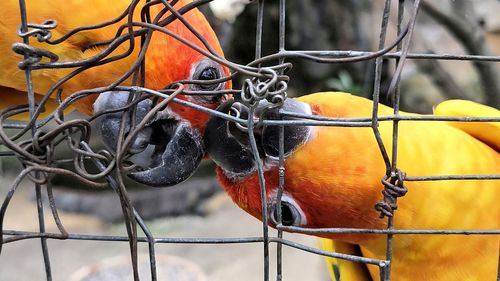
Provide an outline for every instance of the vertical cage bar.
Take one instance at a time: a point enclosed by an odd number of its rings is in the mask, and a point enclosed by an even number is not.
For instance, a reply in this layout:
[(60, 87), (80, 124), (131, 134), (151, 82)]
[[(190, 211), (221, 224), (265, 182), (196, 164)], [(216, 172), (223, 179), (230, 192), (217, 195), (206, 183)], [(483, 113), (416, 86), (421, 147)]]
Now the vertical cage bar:
[[(40, 233), (45, 233), (44, 211), (40, 184), (35, 184), (36, 198), (38, 215), (39, 227)], [(43, 257), (46, 276), (47, 281), (51, 281), (52, 277), (50, 259), (48, 251), (47, 238), (40, 238)], [(40, 173), (36, 173), (37, 175)]]
[[(138, 212), (132, 206), (135, 219), (141, 228), (146, 237), (148, 241), (148, 251), (150, 267), (151, 281), (157, 281), (156, 259), (155, 250), (155, 239), (147, 225), (142, 218)], [(140, 66), (134, 74), (133, 81), (133, 85), (137, 85), (137, 75), (139, 78), (138, 84), (143, 88), (145, 84), (146, 72), (146, 60), (142, 58)], [(141, 50), (146, 44), (146, 49), (149, 41), (146, 35), (141, 35)], [(135, 107), (131, 113), (132, 127), (136, 126), (135, 121), (136, 108)], [(145, 19), (149, 24), (151, 21), (149, 8), (145, 15)], [(98, 167), (102, 170), (104, 168), (99, 161), (95, 161), (97, 166), (98, 163), (103, 167)], [(114, 190), (118, 189), (115, 181), (114, 186)], [(146, 4), (150, 2), (150, 0), (146, 0)], [(140, 96), (141, 92), (137, 94)]]
[(248, 127), (248, 132), (251, 148), (257, 168), (261, 197), (261, 202), (263, 233), (263, 245), (264, 277), (264, 281), (269, 281), (269, 233), (268, 218), (267, 197), (265, 180), (263, 168), (262, 164), (258, 150), (253, 128), (254, 124), (252, 116), (254, 116), (254, 111), (255, 107), (251, 106), (249, 110)]
[(148, 249), (150, 265), (151, 280), (153, 281), (157, 281), (156, 263), (155, 248), (155, 240), (152, 234), (144, 221), (137, 211), (134, 208), (134, 214), (135, 218), (145, 235), (148, 241)]
[[(260, 189), (261, 193), (262, 213), (263, 235), (264, 278), (264, 281), (269, 281), (269, 229), (268, 225), (267, 202), (267, 197), (262, 164), (260, 160), (256, 142), (253, 133), (253, 120), (251, 116), (253, 116), (253, 107), (250, 108), (248, 127), (248, 133), (250, 137), (251, 148), (255, 158), (259, 180)], [(264, 10), (265, 0), (259, 0), (257, 10), (256, 36), (255, 59), (261, 58), (262, 54), (262, 40), (263, 32)]]
[[(280, 126), (279, 131), (279, 183), (277, 197), (277, 206), (281, 206), (281, 200), (284, 189), (285, 172), (284, 161), (284, 126)], [(280, 0), (279, 7), (279, 52), (284, 51), (285, 49), (285, 34), (286, 0)], [(276, 280), (281, 281), (283, 278), (283, 248), (281, 243), (277, 243), (277, 276)], [(280, 207), (278, 207), (278, 224), (282, 224), (282, 211)], [(278, 230), (278, 238), (281, 239), (283, 238), (283, 230)], [(284, 63), (284, 58), (280, 58), (279, 61), (280, 64)], [(284, 70), (280, 70), (280, 74), (283, 74)]]
[[(391, 164), (387, 152), (385, 148), (378, 129), (378, 108), (380, 97), (380, 90), (381, 80), (383, 61), (383, 57), (377, 57), (375, 64), (375, 73), (373, 97), (372, 126), (373, 131), (386, 166), (386, 173), (390, 173)], [(385, 2), (379, 40), (379, 50), (384, 48), (388, 25), (391, 5), (391, 0), (386, 0)], [(391, 276), (390, 276), (392, 253), (392, 235), (388, 234), (387, 237), (386, 258), (389, 262), (383, 269), (381, 267), (381, 276), (383, 281), (390, 281)], [(388, 228), (392, 228), (392, 218), (388, 217)]]
[[(399, 124), (398, 120), (393, 120), (392, 143), (391, 174), (395, 176), (397, 173), (398, 139)], [(390, 267), (392, 262), (393, 250), (393, 243), (394, 235), (390, 233), (387, 234), (386, 247), (386, 260), (389, 261), (387, 275), (385, 278), (386, 280), (390, 280)], [(393, 112), (395, 116), (399, 116), (400, 92), (399, 84), (400, 80), (400, 76), (394, 77), (396, 80), (396, 86), (394, 89), (393, 108)], [(402, 30), (402, 23), (404, 16), (404, 0), (398, 0), (398, 12), (397, 35), (401, 34)], [(394, 229), (394, 216), (387, 217), (387, 229), (392, 230)], [(397, 51), (401, 51), (402, 47), (402, 42), (400, 42), (397, 47)], [(401, 59), (397, 58), (396, 61), (396, 65), (399, 65)], [(391, 94), (390, 92), (387, 94)]]
[[(157, 279), (156, 265), (155, 252), (155, 240), (151, 232), (142, 218), (138, 212), (132, 207), (133, 214), (135, 219), (141, 228), (145, 235), (147, 239), (150, 261), (150, 268), (152, 281), (156, 281)], [(106, 178), (110, 186), (114, 191), (119, 192), (119, 185), (115, 179), (111, 175), (107, 175)], [(95, 158), (92, 158), (92, 161), (99, 171), (103, 171), (107, 168), (101, 162), (101, 161)], [(82, 149), (88, 152), (95, 153), (88, 144), (84, 142), (81, 142), (80, 145)]]
[[(32, 81), (31, 68), (28, 63), (25, 70), (26, 86), (29, 109), (29, 113), (30, 119), (34, 119), (34, 113), (36, 108), (33, 85)], [(37, 208), (39, 228), (40, 233), (45, 233), (44, 209), (43, 206), (41, 186), (39, 183), (35, 183), (36, 202)], [(50, 261), (48, 250), (47, 239), (42, 237), (40, 239), (43, 256), (45, 272), (47, 281), (51, 281), (52, 277)], [(21, 32), (26, 33), (28, 30), (26, 5), (25, 0), (19, 0), (20, 13), (21, 21)], [(23, 36), (23, 44), (29, 44), (29, 36)], [(36, 122), (31, 129), (32, 136), (34, 136), (36, 132)], [(30, 54), (25, 54), (23, 59), (28, 59)], [(40, 174), (36, 172), (34, 177), (38, 177)]]
[(286, 34), (285, 35), (286, 29), (286, 0), (280, 0), (279, 15), (279, 51), (283, 51), (285, 50), (285, 46)]
[[(277, 209), (278, 225), (281, 225), (282, 221), (282, 216), (281, 201), (284, 189), (285, 172), (284, 159), (284, 127), (283, 125), (279, 127), (279, 184), (277, 196)], [(282, 281), (282, 244), (277, 242), (277, 281)], [(283, 238), (283, 231), (278, 229), (278, 238), (281, 239)]]
[(255, 60), (261, 58), (262, 54), (262, 40), (263, 30), (264, 12), (265, 0), (259, 0), (258, 3), (257, 13), (256, 34), (255, 56)]
[(380, 265), (379, 266), (379, 270), (380, 280), (387, 280), (385, 279), (390, 278), (390, 272), (388, 271), (388, 267), (390, 264), (390, 262), (385, 262)]
[[(372, 124), (372, 128), (378, 145), (381, 151), (382, 156), (387, 170), (388, 174), (390, 170), (390, 160), (388, 156), (387, 152), (381, 138), (380, 133), (378, 129), (378, 108), (380, 97), (380, 92), (381, 80), (383, 61), (383, 57), (377, 57), (375, 61), (375, 74), (373, 96)], [(384, 6), (383, 17), (381, 25), (381, 32), (380, 32), (378, 49), (380, 50), (384, 48), (390, 12), (391, 0), (386, 0)]]

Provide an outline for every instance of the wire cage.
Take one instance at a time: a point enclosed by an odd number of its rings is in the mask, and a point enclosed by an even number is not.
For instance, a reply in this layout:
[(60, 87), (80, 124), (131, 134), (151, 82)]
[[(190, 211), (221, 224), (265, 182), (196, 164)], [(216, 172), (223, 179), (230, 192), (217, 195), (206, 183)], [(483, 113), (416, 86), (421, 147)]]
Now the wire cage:
[[(263, 248), (264, 280), (283, 280), (282, 247), (291, 247), (319, 255), (378, 266), (381, 280), (391, 280), (392, 240), (398, 235), (500, 235), (500, 229), (492, 230), (469, 229), (465, 230), (418, 230), (394, 229), (393, 221), (397, 214), (397, 199), (406, 193), (405, 181), (443, 181), (456, 180), (499, 181), (500, 175), (440, 175), (434, 176), (406, 175), (397, 166), (398, 148), (398, 124), (408, 121), (424, 121), (499, 122), (500, 118), (415, 116), (399, 115), (401, 73), (407, 60), (452, 60), (482, 62), (492, 64), (500, 62), (500, 56), (411, 53), (410, 48), (421, 1), (399, 1), (397, 13), (397, 35), (394, 41), (386, 42), (391, 4), (391, 0), (385, 0), (377, 50), (373, 51), (331, 50), (290, 50), (286, 48), (285, 12), (286, 0), (279, 0), (278, 52), (262, 56), (265, 0), (253, 1), (257, 8), (255, 60), (243, 65), (226, 60), (210, 49), (206, 51), (165, 28), (174, 20), (179, 19), (208, 47), (208, 42), (182, 17), (187, 12), (211, 1), (198, 0), (181, 7), (174, 7), (178, 1), (156, 0), (138, 6), (139, 0), (132, 0), (130, 6), (114, 19), (100, 24), (75, 28), (57, 39), (51, 38), (51, 31), (57, 24), (52, 18), (42, 23), (27, 23), (25, 0), (20, 0), (21, 24), (18, 34), (24, 42), (13, 45), (14, 51), (25, 56), (19, 65), (26, 75), (27, 106), (18, 106), (4, 110), (1, 115), (0, 138), (7, 151), (2, 152), (2, 157), (16, 157), (23, 164), (23, 170), (11, 185), (0, 210), (0, 251), (2, 245), (28, 239), (37, 239), (41, 241), (46, 280), (52, 280), (49, 240), (128, 241), (135, 280), (140, 280), (138, 269), (138, 243), (146, 243), (149, 249), (150, 278), (157, 281), (157, 270), (155, 252), (158, 243), (208, 244), (261, 243)], [(130, 141), (122, 127), (121, 132), (122, 149), (115, 153), (108, 151), (95, 151), (89, 144), (90, 124), (97, 116), (86, 119), (64, 120), (64, 109), (83, 97), (111, 90), (118, 90), (133, 93), (127, 105), (114, 111), (133, 111), (134, 105), (148, 98), (159, 98), (160, 102), (147, 114), (151, 117), (170, 102), (218, 116), (247, 128), (253, 154), (256, 158), (262, 201), (262, 236), (230, 238), (170, 238), (153, 236), (144, 220), (131, 204), (121, 175), (131, 168), (123, 148)], [(387, 173), (379, 175), (385, 187), (376, 208), (387, 221), (388, 229), (352, 229), (340, 228), (314, 229), (277, 225), (278, 236), (269, 235), (269, 215), (265, 194), (266, 189), (262, 165), (252, 132), (255, 121), (251, 118), (245, 119), (222, 113), (175, 97), (180, 93), (185, 95), (234, 94), (252, 107), (262, 100), (274, 101), (276, 107), (286, 99), (287, 85), (290, 79), (286, 74), (292, 64), (286, 61), (292, 58), (327, 64), (345, 64), (363, 61), (373, 62), (375, 66), (372, 89), (373, 113), (371, 118), (356, 119), (301, 116), (292, 121), (261, 121), (280, 126), (279, 187), (276, 199), (279, 206), (284, 190), (284, 127), (297, 125), (322, 126), (367, 127), (372, 129), (385, 163)], [(145, 55), (152, 32), (161, 32), (173, 37), (213, 60), (231, 69), (232, 74), (223, 81), (239, 76), (245, 78), (241, 89), (210, 91), (186, 91), (180, 86), (167, 87), (164, 91), (144, 88)], [(98, 189), (110, 187), (120, 199), (127, 236), (111, 236), (69, 233), (60, 219), (54, 199), (50, 178), (56, 174), (63, 174)], [(328, 233), (368, 233), (386, 236), (386, 258), (381, 260), (326, 251), (300, 244), (283, 238), (283, 230), (309, 234)], [(122, 59), (121, 55), (110, 55), (121, 44), (134, 41), (136, 37), (141, 38), (141, 44), (130, 47), (140, 49), (136, 61), (117, 81), (106, 87), (79, 91), (63, 99), (58, 87), (87, 69)], [(30, 39), (36, 38), (41, 42), (55, 46), (83, 31), (101, 28), (122, 21), (123, 23), (115, 37), (99, 43), (104, 50), (84, 61), (59, 61), (53, 53), (30, 45)], [(37, 200), (39, 232), (30, 232), (3, 228), (3, 221), (10, 202), (20, 183), (25, 180), (33, 182)], [(54, 70), (60, 68), (74, 68), (71, 73), (52, 86), (39, 103), (35, 102), (31, 72), (39, 69)], [(396, 66), (388, 91), (394, 98), (394, 115), (380, 118), (377, 113), (380, 98), (382, 67), (387, 60), (396, 62)], [(58, 233), (45, 232), (43, 192), (47, 193), (50, 211), (58, 228)], [(393, 122), (392, 146), (382, 141), (379, 130), (379, 122)], [(37, 118), (50, 96), (55, 96), (59, 103), (57, 110), (45, 119)], [(272, 243), (277, 245), (277, 277), (270, 276), (270, 255), (269, 248)], [(54, 153), (55, 147), (67, 144), (73, 151), (74, 159), (59, 159)], [(6, 120), (22, 112), (29, 112), (31, 119), (26, 123), (14, 123)], [(162, 6), (160, 14), (168, 16), (151, 19), (149, 9), (153, 6)], [(74, 163), (73, 169), (63, 169), (54, 165), (63, 162)], [(44, 127), (53, 119), (58, 125), (47, 132)], [(142, 14), (141, 22), (133, 21), (131, 15)], [(200, 81), (179, 81), (180, 85), (196, 84)], [(135, 129), (146, 126), (145, 121), (135, 124)], [(88, 165), (94, 166), (99, 172), (88, 172)], [(131, 77), (132, 85), (127, 86), (124, 82)], [(278, 222), (282, 215), (278, 207)]]

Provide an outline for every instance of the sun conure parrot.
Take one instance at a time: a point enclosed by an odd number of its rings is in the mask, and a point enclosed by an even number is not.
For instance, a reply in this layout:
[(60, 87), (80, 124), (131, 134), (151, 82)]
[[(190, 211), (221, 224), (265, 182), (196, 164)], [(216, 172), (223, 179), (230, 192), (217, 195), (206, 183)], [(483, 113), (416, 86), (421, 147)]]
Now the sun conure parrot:
[[(154, 124), (150, 124), (133, 142), (131, 152), (135, 153), (143, 149), (149, 144), (156, 145), (155, 156), (150, 167), (134, 174), (133, 178), (140, 182), (151, 185), (162, 186), (173, 184), (183, 180), (193, 173), (203, 154), (201, 138), (208, 114), (178, 104), (170, 103), (168, 108), (155, 118)], [(148, 48), (145, 59), (145, 87), (155, 90), (161, 90), (180, 80), (211, 80), (224, 77), (229, 74), (229, 70), (171, 36), (155, 31)], [(77, 27), (98, 24), (115, 18), (122, 14), (133, 1), (128, 0), (102, 1), (35, 0), (26, 2), (28, 23), (39, 24), (49, 19), (57, 20), (57, 27), (51, 30), (53, 41)], [(0, 49), (4, 53), (0, 58), (0, 108), (18, 104), (27, 104), (25, 73), (17, 67), (23, 57), (12, 52), (12, 44), (23, 41), (16, 33), (21, 24), (18, 0), (4, 0), (1, 5), (0, 30)], [(101, 52), (106, 46), (92, 46), (97, 42), (113, 39), (120, 27), (128, 22), (126, 17), (117, 23), (105, 27), (77, 32), (61, 43), (53, 45), (39, 42), (34, 38), (30, 38), (30, 45), (57, 54), (60, 62), (84, 60)], [(139, 53), (140, 36), (135, 38), (135, 47), (132, 53), (125, 58), (86, 70), (64, 83), (60, 88), (64, 99), (79, 90), (108, 86), (130, 69), (135, 62)], [(200, 11), (195, 8), (182, 15), (185, 19), (208, 43), (219, 56), (224, 56), (214, 31)], [(32, 70), (34, 90), (38, 100), (59, 80), (74, 70), (73, 68)], [(115, 146), (121, 118), (121, 114), (108, 114), (99, 121), (100, 132), (104, 134), (104, 141), (111, 147)], [(95, 112), (125, 106), (129, 93), (116, 91), (103, 93), (95, 106)], [(208, 49), (180, 20), (176, 19), (164, 27), (203, 49)], [(204, 96), (188, 96), (180, 95), (176, 97), (210, 108), (215, 109), (220, 103), (222, 95)], [(199, 91), (231, 88), (231, 81), (214, 84), (186, 84), (185, 89)], [(98, 95), (91, 95), (75, 103), (73, 107), (85, 114), (93, 114), (93, 105)], [(150, 100), (139, 103), (137, 112), (142, 118), (152, 105)], [(129, 47), (129, 41), (125, 41), (108, 57), (126, 53)], [(150, 6), (150, 15), (153, 20), (165, 6), (161, 3)], [(140, 1), (134, 12), (134, 21), (140, 21), (141, 10), (146, 2)], [(182, 149), (185, 145), (198, 147), (190, 153), (174, 152), (174, 148)], [(178, 10), (192, 2), (188, 0), (178, 0), (174, 7)], [(45, 105), (47, 113), (51, 113), (57, 105), (52, 99), (49, 105)], [(172, 158), (178, 159), (175, 167), (168, 167)], [(130, 85), (131, 78), (122, 84)], [(172, 14), (168, 12), (161, 19), (166, 18)], [(41, 61), (48, 62), (48, 58)]]
[[(284, 192), (281, 205), (283, 225), (310, 228), (362, 228), (387, 229), (387, 219), (381, 219), (374, 206), (383, 199), (381, 180), (386, 173), (386, 168), (372, 129), (365, 127), (285, 126), (284, 133), (285, 173)], [(500, 175), (500, 125), (491, 123), (463, 123), (436, 121), (400, 121), (399, 128), (397, 167), (409, 176), (467, 175)], [(500, 182), (496, 180), (448, 180), (444, 181), (406, 181), (407, 194), (398, 199), (394, 219), (394, 229), (500, 229)], [(494, 280), (498, 267), (500, 235), (396, 235), (393, 242), (392, 280)], [(237, 205), (256, 218), (262, 219), (261, 198), (256, 165), (250, 149), (248, 136), (232, 123), (212, 116), (207, 125), (204, 137), (207, 150), (217, 165), (217, 174), (222, 187)], [(254, 118), (293, 120), (282, 111), (338, 118), (371, 117), (373, 101), (345, 93), (323, 92), (286, 100), (282, 108), (270, 107), (268, 101), (261, 101), (256, 108)], [(278, 146), (279, 127), (271, 125), (255, 128), (254, 135), (258, 144), (259, 158), (263, 165), (270, 226), (276, 226), (278, 205), (275, 199), (279, 183)], [(357, 248), (362, 256), (386, 260), (386, 236), (371, 234), (323, 234), (316, 235), (325, 238), (326, 248), (354, 254)], [(500, 110), (465, 101), (449, 101), (438, 106), (435, 111), (441, 115), (500, 116)], [(341, 261), (336, 264), (336, 270), (332, 277), (339, 276), (341, 280), (379, 280), (379, 271), (377, 266), (362, 267)], [(390, 121), (380, 121), (379, 128), (385, 147), (391, 150), (393, 125)], [(228, 101), (218, 108), (223, 112), (238, 110), (242, 116), (248, 116), (248, 110), (241, 104)], [(379, 116), (393, 115), (393, 109), (379, 104)]]

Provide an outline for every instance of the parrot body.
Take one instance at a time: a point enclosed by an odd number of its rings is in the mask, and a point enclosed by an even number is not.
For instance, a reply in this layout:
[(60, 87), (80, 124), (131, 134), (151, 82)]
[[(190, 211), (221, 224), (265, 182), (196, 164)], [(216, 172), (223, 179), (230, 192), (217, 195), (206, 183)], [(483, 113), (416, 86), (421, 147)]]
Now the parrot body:
[[(282, 201), (283, 224), (311, 228), (366, 228), (383, 229), (387, 227), (386, 219), (381, 219), (373, 206), (382, 200), (382, 177), (386, 174), (385, 165), (371, 128), (364, 128), (313, 126), (306, 137), (298, 143), (295, 149), (286, 155), (284, 193)], [(473, 180), (451, 181), (405, 181), (408, 193), (397, 201), (398, 207), (395, 212), (394, 225), (395, 229), (500, 229), (500, 182), (493, 180)], [(494, 280), (497, 271), (500, 237), (492, 235), (395, 235), (393, 246), (392, 280)], [(447, 122), (427, 121), (401, 121), (399, 127), (397, 167), (410, 176), (466, 175), (479, 174), (500, 174), (500, 156), (497, 150), (455, 125)], [(308, 105), (313, 115), (342, 118), (371, 117), (373, 101), (343, 93), (319, 93), (301, 97), (290, 102)], [(255, 171), (245, 174), (229, 173), (225, 167), (219, 165), (217, 173), (222, 186), (237, 205), (256, 218), (262, 218), (258, 176)], [(346, 243), (335, 247), (342, 249), (349, 244), (359, 246), (363, 256), (385, 260), (386, 240), (385, 235), (365, 234), (323, 234), (316, 235)], [(277, 161), (271, 157), (262, 157), (271, 225), (275, 224), (274, 213), (279, 174)], [(385, 147), (391, 152), (393, 122), (380, 122), (379, 128)], [(379, 116), (393, 115), (393, 109), (379, 104)], [(379, 274), (377, 266), (368, 266), (371, 278), (378, 281)], [(257, 137), (257, 141), (265, 144), (267, 139)], [(498, 146), (500, 139), (488, 138)], [(496, 134), (500, 131), (497, 129), (483, 134)], [(488, 109), (494, 114), (500, 115), (496, 109)], [(339, 269), (341, 277), (343, 270), (342, 265)], [(360, 277), (351, 280), (364, 280)]]
[[(26, 6), (28, 23), (41, 23), (49, 19), (57, 20), (57, 27), (52, 30), (52, 40), (59, 38), (73, 29), (85, 25), (91, 25), (110, 20), (120, 15), (131, 4), (131, 0), (107, 1), (74, 1), (58, 0), (46, 1), (28, 1)], [(154, 31), (146, 56), (146, 73), (145, 86), (155, 90), (163, 89), (175, 81), (191, 79), (190, 75), (195, 64), (205, 57), (199, 53), (170, 36)], [(2, 0), (2, 17), (0, 17), (0, 48), (4, 53), (0, 60), (0, 86), (4, 87), (0, 93), (3, 105), (17, 104), (19, 97), (11, 97), (16, 94), (8, 88), (23, 92), (26, 91), (26, 79), (23, 71), (16, 66), (22, 60), (22, 56), (14, 54), (11, 49), (13, 43), (23, 41), (16, 33), (21, 24), (18, 0)], [(59, 56), (59, 61), (79, 61), (95, 56), (107, 46), (92, 47), (92, 44), (114, 38), (120, 26), (127, 23), (127, 17), (117, 23), (102, 28), (80, 31), (59, 44), (53, 45), (38, 42), (35, 38), (30, 38), (30, 45), (52, 52)], [(134, 50), (130, 55), (122, 59), (86, 70), (64, 83), (61, 88), (63, 98), (81, 90), (107, 86), (124, 74), (134, 64), (140, 49), (140, 37), (136, 37)], [(32, 71), (34, 90), (36, 94), (43, 95), (59, 80), (75, 69), (44, 69)], [(222, 56), (222, 51), (215, 34), (203, 15), (196, 8), (184, 14), (185, 19), (205, 38), (218, 54)], [(206, 50), (199, 39), (185, 27), (180, 20), (175, 20), (164, 27)], [(208, 116), (197, 112), (176, 108), (179, 114), (188, 120), (192, 120), (199, 129)], [(84, 114), (92, 114), (92, 104), (98, 95), (92, 95), (77, 102), (75, 107)], [(126, 53), (130, 46), (129, 41), (126, 41), (108, 56), (113, 56)], [(151, 6), (151, 16), (153, 19), (164, 6), (160, 4)], [(140, 21), (140, 11), (144, 4), (141, 0), (134, 13), (134, 21)], [(192, 1), (180, 0), (174, 7), (179, 9)], [(215, 108), (217, 103), (205, 105)], [(129, 78), (124, 84), (130, 84)], [(163, 18), (171, 14), (167, 12)], [(45, 59), (41, 62), (49, 62)]]

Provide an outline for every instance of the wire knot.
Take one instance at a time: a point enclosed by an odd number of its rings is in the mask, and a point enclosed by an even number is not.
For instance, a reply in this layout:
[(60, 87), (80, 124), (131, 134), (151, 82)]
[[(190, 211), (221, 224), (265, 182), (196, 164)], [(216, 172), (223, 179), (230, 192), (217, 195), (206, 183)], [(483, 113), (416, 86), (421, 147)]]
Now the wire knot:
[(398, 169), (397, 169), (395, 173), (391, 173), (391, 175), (385, 175), (381, 182), (384, 186), (384, 190), (382, 191), (383, 197), (384, 195), (383, 201), (379, 202), (375, 205), (375, 209), (380, 212), (380, 218), (389, 217), (393, 216), (394, 212), (397, 208), (397, 198), (403, 196), (407, 193), (408, 189), (404, 185), (404, 179), (406, 175), (405, 173)]
[(43, 57), (48, 58), (52, 62), (56, 62), (59, 58), (57, 55), (49, 51), (31, 46), (27, 44), (18, 42), (12, 45), (12, 50), (18, 54), (23, 55), (25, 59), (18, 63), (18, 67), (24, 71), (28, 66), (33, 65), (37, 63), (42, 60)]
[(241, 94), (241, 99), (244, 104), (250, 107), (256, 106), (261, 100), (266, 100), (270, 103), (270, 107), (278, 107), (282, 105), (287, 96), (287, 82), (279, 79), (279, 77), (276, 71), (270, 68), (261, 68), (258, 74), (263, 74), (266, 78), (263, 82), (260, 78), (246, 79), (242, 87)]
[(52, 34), (50, 30), (55, 28), (56, 26), (57, 28), (57, 21), (52, 19), (48, 19), (41, 24), (27, 24), (27, 27), (33, 29), (26, 31), (22, 31), (20, 26), (18, 29), (18, 33), (17, 31), (18, 36), (23, 38), (30, 37), (35, 37), (40, 42), (47, 42), (52, 36)]
[(47, 134), (42, 131), (38, 130), (40, 131), (36, 131), (34, 135), (31, 143), (32, 147), (32, 153), (36, 156), (45, 156), (48, 150), (49, 145), (50, 147), (50, 142), (46, 141), (48, 140), (43, 140), (43, 137)]

